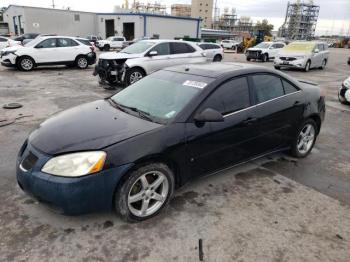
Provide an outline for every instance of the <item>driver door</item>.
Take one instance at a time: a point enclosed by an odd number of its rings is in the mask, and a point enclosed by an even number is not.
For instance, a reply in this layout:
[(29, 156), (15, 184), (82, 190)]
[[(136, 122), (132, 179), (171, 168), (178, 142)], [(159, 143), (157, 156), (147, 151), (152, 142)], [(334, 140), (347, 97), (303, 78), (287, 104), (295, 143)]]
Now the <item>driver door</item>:
[(31, 56), (32, 56), (36, 63), (49, 63), (56, 62), (59, 58), (59, 54), (56, 52), (58, 51), (57, 44), (57, 39), (55, 38), (51, 38), (44, 40), (38, 44), (33, 48)]
[[(153, 47), (145, 56), (145, 66), (147, 69), (148, 74), (150, 74), (155, 71), (157, 71), (166, 67), (172, 66), (172, 62), (170, 58), (170, 47), (168, 42), (163, 42), (165, 43), (160, 43)], [(151, 51), (156, 51), (158, 55), (150, 56), (150, 55)]]
[(255, 109), (251, 102), (251, 91), (246, 77), (239, 77), (228, 81), (217, 88), (199, 107), (195, 114), (197, 114), (208, 108), (214, 109), (223, 114), (224, 122), (200, 123), (193, 120), (186, 124), (186, 137), (190, 162), (190, 168), (192, 175), (202, 175), (219, 170), (243, 161), (259, 153), (259, 149), (255, 142), (258, 135), (258, 127)]

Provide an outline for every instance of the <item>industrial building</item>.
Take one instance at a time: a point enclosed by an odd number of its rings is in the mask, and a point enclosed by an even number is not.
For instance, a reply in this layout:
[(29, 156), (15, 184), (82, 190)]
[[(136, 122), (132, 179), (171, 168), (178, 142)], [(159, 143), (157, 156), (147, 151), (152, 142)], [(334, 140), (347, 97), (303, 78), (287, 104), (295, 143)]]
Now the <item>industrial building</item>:
[(279, 30), (279, 37), (283, 37), (288, 39), (299, 40), (305, 40), (312, 39), (314, 36), (317, 22), (320, 8), (320, 6), (314, 4), (313, 1), (303, 2), (298, 1), (294, 3), (288, 2), (286, 14), (284, 23)]
[(207, 28), (212, 28), (212, 24), (213, 8), (213, 0), (192, 0), (191, 15), (193, 17), (200, 17), (202, 20), (202, 27)]
[(57, 9), (10, 5), (4, 12), (3, 17), (9, 28), (9, 32), (13, 34), (30, 33), (56, 34), (61, 35), (86, 37), (88, 35), (95, 35), (105, 37), (116, 35), (123, 35), (129, 40), (146, 36), (167, 39), (182, 38), (186, 37), (195, 38), (200, 38), (200, 18), (182, 17), (140, 12), (131, 12), (128, 9), (123, 12), (111, 13), (96, 13)]
[(175, 4), (171, 5), (171, 15), (176, 16), (187, 17), (191, 17), (191, 5), (185, 4)]

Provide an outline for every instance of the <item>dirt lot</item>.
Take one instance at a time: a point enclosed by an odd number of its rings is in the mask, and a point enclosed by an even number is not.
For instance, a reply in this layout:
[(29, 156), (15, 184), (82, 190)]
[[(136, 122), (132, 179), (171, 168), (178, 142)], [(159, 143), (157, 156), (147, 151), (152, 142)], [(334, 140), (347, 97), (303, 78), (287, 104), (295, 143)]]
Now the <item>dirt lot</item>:
[[(20, 146), (30, 132), (42, 121), (56, 112), (110, 95), (116, 91), (101, 90), (92, 74), (92, 69), (81, 71), (63, 67), (43, 68), (27, 73), (0, 67), (0, 106), (13, 101), (23, 104), (23, 108), (14, 110), (0, 109), (0, 125), (11, 122), (18, 117), (22, 117), (11, 124), (0, 128), (0, 261), (199, 261), (199, 239), (203, 240), (204, 261), (349, 261), (350, 251), (350, 148), (348, 131), (350, 126), (350, 107), (341, 105), (337, 102), (337, 91), (341, 83), (350, 73), (350, 68), (346, 63), (350, 49), (332, 49), (327, 70), (313, 70), (307, 73), (290, 70), (284, 72), (293, 76), (317, 82), (327, 94), (327, 116), (316, 145), (311, 155), (303, 160), (293, 159), (283, 154), (276, 154), (232, 169), (213, 176), (191, 182), (178, 191), (169, 208), (158, 217), (139, 224), (128, 224), (122, 221), (113, 213), (103, 213), (71, 217), (64, 216), (53, 212), (29, 197), (18, 188), (15, 177), (15, 159)], [(245, 56), (226, 52), (225, 61), (245, 62)], [(272, 68), (272, 63), (250, 62)]]

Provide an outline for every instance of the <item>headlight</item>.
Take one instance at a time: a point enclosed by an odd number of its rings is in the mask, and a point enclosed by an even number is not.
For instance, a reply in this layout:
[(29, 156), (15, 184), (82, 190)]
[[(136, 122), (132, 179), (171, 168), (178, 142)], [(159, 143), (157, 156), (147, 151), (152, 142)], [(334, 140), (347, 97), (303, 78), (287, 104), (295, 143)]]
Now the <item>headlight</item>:
[(4, 51), (2, 52), (2, 56), (6, 56), (10, 54), (15, 54), (15, 53), (17, 50), (13, 51)]
[(346, 88), (350, 88), (350, 78), (346, 79), (343, 83), (343, 84)]
[(49, 160), (44, 166), (41, 171), (50, 174), (58, 176), (73, 177), (77, 177), (86, 175), (98, 172), (102, 170), (106, 157), (106, 153), (102, 151), (94, 151), (92, 152), (85, 152), (68, 154), (55, 157)]
[(306, 57), (304, 56), (295, 56), (296, 59), (304, 59)]

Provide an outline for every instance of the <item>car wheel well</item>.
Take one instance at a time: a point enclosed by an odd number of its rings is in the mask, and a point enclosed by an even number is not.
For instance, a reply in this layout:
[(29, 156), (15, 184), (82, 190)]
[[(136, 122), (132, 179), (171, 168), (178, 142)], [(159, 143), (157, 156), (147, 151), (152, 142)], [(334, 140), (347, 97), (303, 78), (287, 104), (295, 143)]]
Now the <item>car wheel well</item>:
[(320, 116), (319, 116), (315, 114), (312, 115), (308, 117), (313, 120), (314, 120), (317, 126), (317, 134), (319, 134), (321, 126), (321, 120)]
[(87, 56), (83, 54), (80, 54), (76, 56), (75, 60), (76, 62), (78, 58), (83, 57), (87, 58)]
[(32, 59), (34, 63), (34, 66), (36, 66), (36, 62), (35, 61), (31, 56), (27, 55), (21, 55), (23, 56), (18, 56), (16, 59), (16, 65), (18, 63), (20, 59), (26, 57)]
[(140, 70), (144, 73), (145, 77), (147, 74), (145, 70), (141, 67), (139, 66), (135, 66), (127, 69), (129, 70), (136, 69)]
[(148, 164), (155, 163), (162, 163), (168, 166), (173, 173), (174, 175), (175, 184), (175, 188), (177, 188), (181, 185), (181, 181), (179, 168), (177, 164), (173, 161), (163, 156), (159, 155), (154, 155), (152, 156), (148, 156), (148, 157), (137, 160), (131, 168), (125, 172), (125, 173), (118, 182), (113, 193), (112, 206), (113, 207), (115, 203), (115, 196), (117, 192), (122, 186), (127, 179), (129, 174), (130, 174), (137, 169), (143, 166), (150, 165)]

